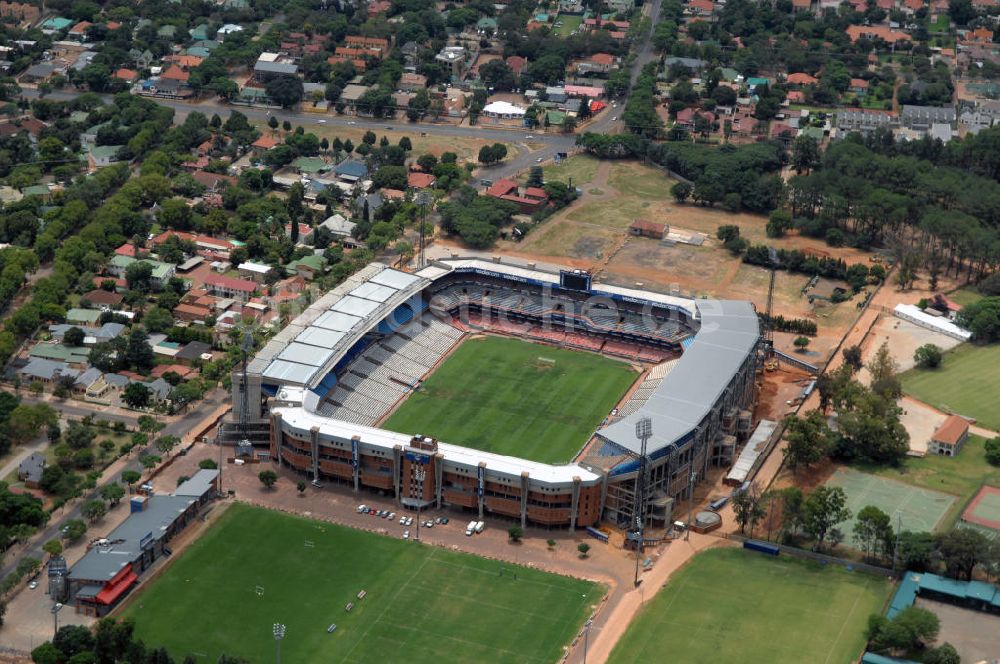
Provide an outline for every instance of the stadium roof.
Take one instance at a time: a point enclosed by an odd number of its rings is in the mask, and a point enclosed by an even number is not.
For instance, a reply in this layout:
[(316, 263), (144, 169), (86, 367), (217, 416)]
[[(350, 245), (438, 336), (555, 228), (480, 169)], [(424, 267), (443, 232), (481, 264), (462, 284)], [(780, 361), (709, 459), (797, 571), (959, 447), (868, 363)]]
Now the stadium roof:
[(598, 431), (599, 436), (634, 453), (640, 453), (640, 442), (635, 435), (635, 422), (644, 417), (651, 418), (653, 434), (646, 451), (652, 454), (682, 440), (704, 420), (750, 354), (754, 352), (760, 336), (758, 319), (751, 303), (744, 301), (700, 300), (696, 303), (701, 319), (701, 328), (672, 371), (666, 376), (647, 401), (638, 411)]
[[(577, 476), (582, 481), (598, 480), (598, 475), (577, 464), (553, 465), (491, 453), (457, 445), (439, 442), (438, 449), (448, 463), (458, 464), (474, 470), (482, 463), (490, 470), (518, 476), (523, 472), (528, 472), (531, 478), (550, 483), (572, 483)], [(306, 430), (318, 426), (320, 438), (334, 438), (349, 442), (355, 435), (359, 437), (361, 443), (390, 451), (397, 445), (408, 447), (413, 436), (334, 419), (309, 411), (302, 407), (283, 408), (274, 408), (272, 412), (279, 413), (283, 421), (296, 428)]]
[(384, 264), (373, 263), (360, 271), (333, 290), (317, 300), (260, 350), (248, 367), (248, 371), (262, 375), (267, 383), (313, 387), (327, 374), (358, 339), (427, 284), (426, 280), (414, 275), (388, 268)]

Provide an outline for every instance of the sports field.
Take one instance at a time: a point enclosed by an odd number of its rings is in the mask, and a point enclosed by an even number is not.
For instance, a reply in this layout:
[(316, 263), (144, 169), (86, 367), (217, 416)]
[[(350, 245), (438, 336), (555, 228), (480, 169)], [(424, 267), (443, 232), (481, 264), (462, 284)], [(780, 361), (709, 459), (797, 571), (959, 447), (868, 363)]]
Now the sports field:
[(420, 433), (451, 443), (547, 463), (569, 462), (638, 376), (627, 364), (591, 353), (570, 351), (508, 338), (483, 337), (464, 342), (382, 426), (387, 429), (410, 434)]
[(886, 579), (782, 556), (775, 558), (739, 549), (711, 549), (697, 555), (644, 607), (615, 647), (609, 661), (622, 664), (647, 661), (668, 661), (689, 664), (738, 664), (764, 662), (771, 664), (848, 664), (858, 659), (864, 645), (868, 615), (882, 610), (891, 586)]
[(1000, 430), (1000, 409), (996, 408), (996, 395), (1000, 390), (1000, 343), (981, 347), (966, 343), (945, 354), (941, 367), (933, 370), (915, 369), (902, 373), (901, 378), (904, 392), (939, 409), (975, 418), (978, 424), (991, 430)]
[[(278, 621), (288, 628), (281, 646), (283, 661), (294, 662), (555, 662), (603, 593), (601, 585), (441, 549), (237, 504), (146, 588), (132, 598), (123, 615), (136, 619), (136, 634), (150, 644), (163, 645), (178, 659), (192, 653), (198, 661), (215, 662), (222, 652), (259, 662), (270, 661), (275, 649), (271, 626)], [(332, 634), (326, 631), (332, 622), (339, 626)], [(349, 613), (344, 607), (351, 601), (355, 605)]]
[(942, 523), (945, 516), (956, 501), (956, 496), (918, 487), (847, 468), (839, 468), (825, 485), (843, 488), (847, 496), (847, 507), (852, 511), (852, 519), (835, 525), (844, 535), (846, 544), (851, 545), (855, 518), (860, 510), (869, 505), (874, 505), (892, 517), (894, 527), (899, 512), (904, 530), (933, 532)]

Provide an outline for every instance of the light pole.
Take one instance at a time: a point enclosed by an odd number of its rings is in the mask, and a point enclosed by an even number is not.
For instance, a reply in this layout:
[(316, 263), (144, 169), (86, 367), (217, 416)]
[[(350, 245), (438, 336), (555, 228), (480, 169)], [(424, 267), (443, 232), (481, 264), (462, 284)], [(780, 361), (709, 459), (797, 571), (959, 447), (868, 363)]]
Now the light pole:
[(426, 471), (423, 467), (418, 465), (414, 470), (414, 479), (420, 483), (420, 495), (417, 502), (417, 513), (418, 515), (415, 539), (419, 541), (420, 519), (420, 509), (422, 504), (423, 498), (424, 481), (426, 476)]
[(692, 470), (689, 479), (689, 514), (687, 526), (685, 529), (685, 541), (688, 541), (692, 522), (694, 502), (693, 488), (697, 477), (697, 472)]
[(421, 215), (419, 233), (419, 242), (417, 267), (422, 268), (424, 264), (425, 230), (427, 207), (433, 200), (429, 193), (425, 191), (422, 191), (417, 194), (415, 202), (420, 206), (421, 211)]
[(588, 619), (585, 624), (584, 637), (583, 664), (586, 664), (587, 660), (588, 649), (589, 641), (589, 632), (592, 625), (593, 619)]
[(273, 634), (276, 644), (276, 660), (277, 664), (280, 664), (280, 644), (284, 637), (286, 632), (286, 626), (281, 623), (274, 623), (273, 628)]
[(641, 441), (639, 465), (636, 482), (634, 516), (635, 528), (634, 533), (636, 553), (634, 585), (639, 587), (639, 566), (642, 553), (644, 538), (645, 497), (646, 469), (646, 452), (648, 440), (652, 434), (651, 418), (645, 417), (636, 422), (636, 437)]
[(62, 603), (56, 602), (51, 608), (50, 610), (53, 616), (54, 622), (54, 639), (58, 632), (58, 612), (62, 609), (64, 605)]

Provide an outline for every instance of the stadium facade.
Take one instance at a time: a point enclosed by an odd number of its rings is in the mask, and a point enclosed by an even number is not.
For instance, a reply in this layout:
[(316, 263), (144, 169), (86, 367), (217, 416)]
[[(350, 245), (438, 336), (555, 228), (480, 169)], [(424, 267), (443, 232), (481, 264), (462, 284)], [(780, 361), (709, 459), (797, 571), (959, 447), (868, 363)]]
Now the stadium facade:
[[(693, 299), (598, 283), (581, 271), (546, 269), (508, 259), (454, 258), (435, 261), (413, 274), (373, 262), (308, 307), (273, 338), (249, 361), (245, 385), (241, 371), (233, 375), (234, 418), (243, 413), (243, 427), (230, 422), (219, 436), (223, 444), (254, 435), (270, 449), (257, 452), (316, 481), (337, 481), (392, 496), (405, 508), (463, 507), (483, 518), (489, 514), (544, 526), (591, 527), (603, 519), (622, 525), (633, 523), (640, 450), (634, 427), (639, 418), (650, 417), (653, 432), (646, 449), (647, 488), (643, 518), (652, 523), (670, 521), (673, 501), (684, 497), (711, 466), (731, 463), (740, 437), (749, 433), (761, 337), (757, 316), (751, 302)], [(624, 357), (649, 368), (618, 411), (611, 413), (572, 464), (548, 464), (462, 447), (459, 441), (438, 441), (415, 432), (400, 434), (376, 427), (468, 333), (486, 331)]]

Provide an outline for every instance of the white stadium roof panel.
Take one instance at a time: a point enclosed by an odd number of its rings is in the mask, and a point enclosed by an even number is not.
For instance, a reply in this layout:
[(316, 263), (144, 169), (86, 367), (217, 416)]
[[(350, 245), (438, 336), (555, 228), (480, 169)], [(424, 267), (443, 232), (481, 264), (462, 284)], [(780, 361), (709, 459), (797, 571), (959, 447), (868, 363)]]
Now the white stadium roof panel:
[(350, 292), (350, 296), (364, 298), (364, 299), (382, 303), (386, 301), (398, 292), (399, 290), (388, 286), (380, 285), (369, 282), (357, 287)]
[(331, 330), (315, 326), (307, 328), (303, 331), (295, 338), (295, 342), (306, 344), (320, 348), (331, 348), (345, 336), (346, 332)]
[(317, 368), (314, 366), (305, 365), (280, 359), (276, 359), (265, 369), (262, 375), (266, 378), (298, 384), (305, 384), (316, 373)]
[(345, 313), (362, 318), (369, 315), (381, 306), (381, 303), (368, 300), (350, 295), (347, 295), (335, 304), (330, 311)]
[(411, 274), (392, 269), (386, 269), (369, 279), (371, 283), (388, 286), (397, 290), (401, 290), (412, 285), (421, 278)]
[(361, 319), (357, 316), (337, 311), (329, 311), (318, 317), (314, 322), (312, 326), (340, 332), (348, 332), (354, 328)]
[(278, 359), (316, 367), (322, 366), (329, 358), (333, 353), (333, 349), (324, 349), (302, 343), (292, 342), (278, 355)]

